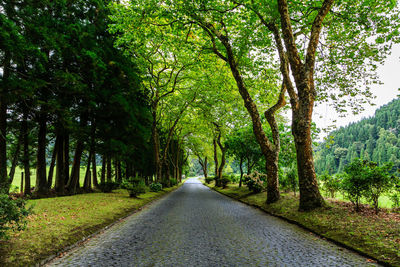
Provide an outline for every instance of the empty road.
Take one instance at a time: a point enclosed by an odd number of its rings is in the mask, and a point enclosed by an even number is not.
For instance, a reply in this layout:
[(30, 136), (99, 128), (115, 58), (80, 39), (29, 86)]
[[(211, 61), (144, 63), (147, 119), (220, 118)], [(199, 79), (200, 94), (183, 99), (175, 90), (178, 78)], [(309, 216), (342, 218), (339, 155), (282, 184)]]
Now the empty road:
[(364, 266), (368, 265), (367, 259), (319, 238), (300, 228), (215, 192), (203, 185), (196, 179), (189, 179), (182, 187), (163, 198), (151, 204), (141, 211), (131, 216), (92, 239), (62, 258), (50, 263), (49, 266)]

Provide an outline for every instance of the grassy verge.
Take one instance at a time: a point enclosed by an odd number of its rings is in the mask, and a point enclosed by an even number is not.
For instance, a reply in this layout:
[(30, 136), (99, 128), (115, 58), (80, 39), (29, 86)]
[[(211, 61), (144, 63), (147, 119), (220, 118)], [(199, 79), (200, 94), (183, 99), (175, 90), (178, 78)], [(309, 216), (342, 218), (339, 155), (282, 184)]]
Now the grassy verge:
[(116, 190), (112, 193), (95, 193), (53, 198), (33, 200), (29, 200), (27, 204), (33, 206), (34, 214), (29, 216), (27, 229), (21, 232), (12, 234), (11, 239), (0, 243), (0, 266), (30, 266), (52, 255), (92, 234), (120, 218), (125, 216), (150, 202), (179, 187), (179, 185), (174, 187), (165, 189), (160, 192), (148, 192), (139, 196), (139, 198), (130, 198), (126, 190)]
[(214, 183), (205, 184), (221, 193), (243, 202), (260, 208), (275, 216), (281, 217), (300, 225), (322, 236), (351, 248), (389, 265), (400, 266), (400, 213), (392, 213), (387, 210), (383, 210), (376, 216), (370, 208), (364, 208), (362, 212), (356, 214), (349, 203), (337, 201), (327, 201), (329, 207), (319, 209), (309, 212), (298, 212), (298, 196), (296, 197), (290, 193), (283, 193), (280, 200), (277, 203), (266, 205), (266, 193), (252, 194), (248, 191), (246, 187), (239, 188), (238, 185), (230, 185), (225, 189), (214, 187)]

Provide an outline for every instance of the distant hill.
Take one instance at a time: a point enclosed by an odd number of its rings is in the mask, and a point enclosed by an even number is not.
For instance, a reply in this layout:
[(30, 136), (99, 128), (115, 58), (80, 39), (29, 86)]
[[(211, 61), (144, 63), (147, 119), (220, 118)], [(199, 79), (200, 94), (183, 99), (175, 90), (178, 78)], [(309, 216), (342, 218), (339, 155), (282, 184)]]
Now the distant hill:
[(356, 157), (367, 159), (381, 164), (390, 161), (394, 163), (395, 167), (400, 167), (400, 99), (396, 99), (379, 108), (372, 117), (364, 119), (358, 122), (349, 124), (348, 126), (339, 128), (330, 134), (328, 140), (332, 138), (333, 142), (328, 141), (319, 145), (315, 151), (315, 167), (318, 174), (326, 172), (333, 173), (341, 172), (346, 164)]

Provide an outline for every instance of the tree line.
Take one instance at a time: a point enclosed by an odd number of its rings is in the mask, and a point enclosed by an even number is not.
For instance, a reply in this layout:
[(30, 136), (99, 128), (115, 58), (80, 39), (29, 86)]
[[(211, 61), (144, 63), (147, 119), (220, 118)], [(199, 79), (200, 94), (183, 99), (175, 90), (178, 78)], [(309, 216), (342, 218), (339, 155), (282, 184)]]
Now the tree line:
[[(114, 46), (115, 36), (107, 31), (110, 13), (108, 6), (112, 1), (95, 0), (89, 1), (37, 1), (23, 0), (21, 1), (0, 1), (0, 84), (0, 191), (8, 192), (13, 181), (17, 165), (24, 169), (25, 195), (45, 196), (50, 193), (61, 195), (93, 190), (92, 188), (113, 180), (121, 183), (124, 178), (139, 176), (145, 178), (148, 183), (154, 174), (154, 165), (150, 139), (152, 130), (151, 92), (143, 86), (143, 76), (137, 62), (126, 56), (122, 50)], [(160, 142), (170, 148), (169, 157), (174, 157), (173, 161), (165, 160), (164, 165), (175, 166), (168, 171), (176, 178), (181, 178), (185, 155), (178, 139), (162, 131), (161, 138), (168, 137)], [(32, 193), (31, 168), (36, 168), (36, 182)], [(85, 176), (80, 178), (80, 169), (84, 164), (86, 168)], [(101, 164), (101, 172), (95, 167)]]

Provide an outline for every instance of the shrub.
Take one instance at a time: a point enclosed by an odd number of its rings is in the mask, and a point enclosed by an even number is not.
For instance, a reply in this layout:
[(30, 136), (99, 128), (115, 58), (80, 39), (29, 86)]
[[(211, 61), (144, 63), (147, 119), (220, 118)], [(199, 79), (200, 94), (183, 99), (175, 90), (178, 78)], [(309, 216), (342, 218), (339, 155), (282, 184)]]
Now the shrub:
[(220, 181), (220, 185), (221, 184), (223, 188), (226, 188), (227, 184), (232, 181), (230, 179), (228, 176), (222, 176)]
[(31, 208), (27, 209), (26, 207), (26, 203), (23, 199), (19, 199), (13, 200), (8, 195), (4, 194), (0, 194), (0, 240), (4, 240), (9, 238), (7, 231), (11, 230), (12, 231), (19, 231), (25, 229), (26, 225), (26, 221), (25, 219), (31, 212), (32, 214)]
[(115, 182), (110, 182), (106, 181), (108, 182), (100, 183), (98, 186), (99, 189), (104, 193), (111, 193), (113, 189), (114, 190), (116, 189), (120, 186), (119, 183)]
[(290, 191), (290, 190), (294, 192), (295, 196), (296, 195), (296, 191), (298, 187), (298, 180), (297, 169), (294, 167), (288, 167), (290, 168), (286, 168), (285, 167), (286, 171), (283, 170), (279, 172), (279, 182), (281, 187), (285, 190)]
[(395, 178), (393, 184), (394, 184), (393, 188), (392, 193), (390, 196), (391, 201), (393, 202), (392, 207), (393, 208), (400, 208), (400, 179), (397, 177), (393, 177)]
[(162, 190), (162, 184), (160, 183), (151, 183), (150, 186), (149, 185), (151, 191), (154, 192), (158, 192)]
[(251, 175), (244, 175), (244, 183), (246, 184), (250, 191), (251, 191), (254, 193), (258, 193), (262, 191), (265, 187), (265, 185), (267, 180), (267, 176), (264, 174), (263, 174), (256, 171), (255, 172), (250, 174)]
[(174, 186), (178, 184), (177, 179), (175, 178), (170, 178), (170, 186)]
[(208, 184), (210, 184), (215, 178), (211, 176), (212, 177), (207, 177), (205, 178), (205, 182)]
[(392, 164), (386, 164), (380, 167), (374, 162), (360, 159), (355, 159), (345, 167), (345, 172), (346, 174), (343, 179), (341, 188), (347, 195), (350, 200), (355, 206), (356, 210), (359, 211), (359, 205), (361, 197), (368, 199), (375, 209), (375, 212), (378, 213), (378, 201), (380, 196), (391, 189), (393, 182), (393, 180), (388, 171), (392, 168)]
[(341, 180), (341, 175), (336, 175), (332, 176), (327, 173), (324, 174), (320, 176), (320, 180), (323, 181), (323, 185), (322, 186), (325, 192), (330, 195), (331, 198), (335, 198), (335, 193), (340, 190), (341, 186), (342, 178)]
[(365, 197), (367, 198), (374, 208), (377, 214), (379, 210), (378, 203), (379, 198), (383, 193), (387, 192), (392, 188), (393, 182), (392, 175), (388, 172), (393, 168), (391, 163), (384, 164), (383, 166), (377, 166), (377, 164), (373, 162), (366, 162), (367, 166), (368, 176), (367, 175), (368, 183), (368, 189), (365, 193)]
[(234, 183), (239, 183), (240, 178), (241, 177), (234, 174), (233, 174), (229, 176), (231, 182)]
[(129, 192), (130, 197), (136, 197), (140, 194), (142, 194), (146, 192), (146, 186), (144, 181), (138, 177), (134, 177), (136, 178), (130, 178), (122, 182), (121, 187), (125, 189)]

